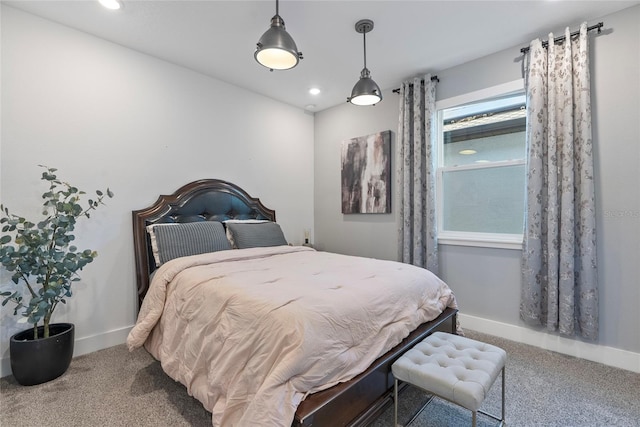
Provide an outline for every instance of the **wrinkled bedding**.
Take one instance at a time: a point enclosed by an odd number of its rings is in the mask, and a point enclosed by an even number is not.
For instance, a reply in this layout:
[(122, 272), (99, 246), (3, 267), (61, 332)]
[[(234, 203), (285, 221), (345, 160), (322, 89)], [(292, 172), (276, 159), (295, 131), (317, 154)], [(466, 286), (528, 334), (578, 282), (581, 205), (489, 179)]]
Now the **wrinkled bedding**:
[(306, 395), (348, 380), (365, 370), (377, 358), (395, 346), (420, 324), (435, 318), (447, 307), (456, 308), (455, 297), (445, 283), (427, 270), (401, 263), (319, 252), (307, 247), (279, 246), (223, 251), (175, 259), (165, 264), (156, 272), (140, 311), (138, 319), (127, 340), (128, 348), (132, 350), (143, 345), (159, 361), (167, 374), (179, 382), (212, 413), (212, 423), (216, 426), (291, 426), (297, 406)]

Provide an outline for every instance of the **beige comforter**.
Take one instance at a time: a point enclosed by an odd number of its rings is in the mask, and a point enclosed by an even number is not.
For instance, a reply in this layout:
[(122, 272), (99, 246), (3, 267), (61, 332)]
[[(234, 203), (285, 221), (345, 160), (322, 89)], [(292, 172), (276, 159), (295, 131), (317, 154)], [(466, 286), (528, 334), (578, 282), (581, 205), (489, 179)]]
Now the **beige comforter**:
[(140, 311), (138, 319), (127, 340), (130, 351), (142, 345), (159, 361), (167, 374), (179, 382), (211, 412), (214, 426), (291, 426), (297, 406), (306, 395), (350, 379), (366, 369), (374, 360), (395, 346), (421, 323), (434, 319), (447, 307), (456, 307), (454, 297), (447, 285), (429, 271), (406, 264), (320, 252), (304, 247), (282, 246), (224, 251), (176, 259), (163, 265), (155, 275)]

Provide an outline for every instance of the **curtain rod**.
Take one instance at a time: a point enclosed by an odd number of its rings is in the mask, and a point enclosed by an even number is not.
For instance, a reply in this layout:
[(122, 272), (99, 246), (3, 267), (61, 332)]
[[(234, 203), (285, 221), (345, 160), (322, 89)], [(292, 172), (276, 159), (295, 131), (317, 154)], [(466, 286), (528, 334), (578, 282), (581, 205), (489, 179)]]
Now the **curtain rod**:
[[(439, 82), (438, 76), (432, 76), (431, 79), (431, 81), (434, 81)], [(400, 92), (400, 88), (397, 88), (392, 90), (393, 93), (398, 93)], [(421, 79), (421, 82), (424, 82), (424, 79)]]
[[(603, 26), (603, 22), (599, 22), (599, 23), (594, 25), (587, 28), (587, 31), (597, 30), (599, 35)], [(554, 42), (559, 43), (563, 42), (565, 40), (565, 36), (561, 36), (554, 39)], [(530, 50), (529, 46), (520, 49), (521, 54), (526, 54)], [(570, 37), (574, 37), (579, 34), (579, 30), (570, 33)], [(543, 47), (548, 47), (548, 41), (543, 41), (542, 44)]]

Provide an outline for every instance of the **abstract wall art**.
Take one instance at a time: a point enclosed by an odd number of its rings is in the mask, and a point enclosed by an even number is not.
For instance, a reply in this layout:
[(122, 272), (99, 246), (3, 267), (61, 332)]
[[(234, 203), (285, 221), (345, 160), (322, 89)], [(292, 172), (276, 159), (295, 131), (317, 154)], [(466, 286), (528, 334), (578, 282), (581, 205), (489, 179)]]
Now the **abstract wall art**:
[(350, 139), (342, 141), (341, 160), (341, 178), (342, 214), (367, 213), (391, 213), (391, 163), (390, 159), (391, 131), (384, 131), (377, 133)]

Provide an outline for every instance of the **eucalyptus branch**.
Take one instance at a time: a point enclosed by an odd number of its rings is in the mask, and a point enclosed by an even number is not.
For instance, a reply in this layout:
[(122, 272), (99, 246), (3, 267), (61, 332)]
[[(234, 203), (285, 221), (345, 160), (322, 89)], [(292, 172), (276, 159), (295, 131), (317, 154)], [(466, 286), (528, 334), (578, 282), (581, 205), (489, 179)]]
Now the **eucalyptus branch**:
[[(51, 313), (52, 314), (57, 306), (58, 303), (57, 299), (51, 306), (50, 311), (49, 309), (49, 313)], [(50, 315), (49, 316), (50, 318)]]
[(33, 289), (29, 281), (27, 276), (21, 270), (20, 275), (21, 277), (28, 289), (32, 297), (37, 297), (37, 295)]

